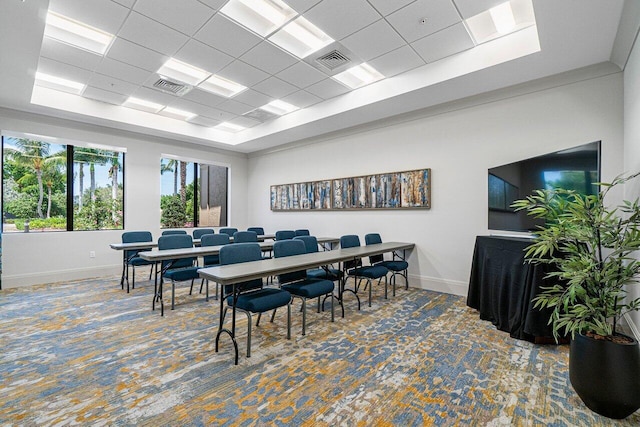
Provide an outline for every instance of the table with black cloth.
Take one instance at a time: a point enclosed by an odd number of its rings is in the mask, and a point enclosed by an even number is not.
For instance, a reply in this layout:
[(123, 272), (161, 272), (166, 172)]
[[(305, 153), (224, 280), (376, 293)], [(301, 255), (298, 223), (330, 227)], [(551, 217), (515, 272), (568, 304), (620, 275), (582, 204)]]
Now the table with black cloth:
[(511, 337), (536, 342), (550, 342), (549, 337), (553, 336), (552, 327), (548, 324), (550, 310), (539, 311), (531, 300), (541, 292), (541, 287), (550, 286), (543, 279), (551, 267), (547, 264), (527, 264), (524, 259), (524, 249), (532, 243), (532, 239), (497, 236), (477, 236), (475, 245), (467, 301), (467, 305), (478, 310), (481, 319), (490, 321), (501, 331), (509, 332)]

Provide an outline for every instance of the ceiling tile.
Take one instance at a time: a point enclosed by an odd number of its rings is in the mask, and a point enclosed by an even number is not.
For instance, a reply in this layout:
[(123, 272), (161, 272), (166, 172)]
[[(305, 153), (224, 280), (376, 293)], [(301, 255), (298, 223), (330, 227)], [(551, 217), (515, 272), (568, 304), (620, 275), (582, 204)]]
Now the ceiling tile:
[(334, 39), (339, 40), (380, 19), (381, 15), (365, 0), (324, 0), (305, 13), (305, 17)]
[(110, 58), (104, 58), (100, 65), (96, 68), (96, 72), (104, 75), (109, 76), (135, 84), (141, 85), (149, 78), (150, 72)]
[(366, 61), (398, 48), (406, 44), (404, 40), (398, 34), (385, 20), (380, 20), (344, 39), (340, 42), (363, 60)]
[(453, 0), (464, 19), (471, 17), (476, 15), (500, 4), (505, 2), (505, 0)]
[[(387, 20), (404, 39), (411, 42), (431, 34), (462, 21), (456, 9), (451, 0), (417, 0), (417, 1), (388, 16)], [(421, 21), (423, 17), (426, 20), (424, 24)]]
[(71, 65), (46, 58), (40, 57), (38, 64), (38, 71), (47, 74), (84, 84), (87, 84), (92, 74), (90, 71)]
[(111, 1), (62, 0), (51, 0), (49, 3), (49, 9), (60, 14), (84, 23), (112, 34), (116, 34), (122, 25), (130, 11), (128, 8)]
[(234, 97), (233, 99), (237, 101), (241, 102), (254, 107), (259, 107), (271, 102), (274, 98), (251, 89), (247, 89)]
[(150, 71), (156, 72), (168, 58), (168, 57), (128, 41), (117, 37), (107, 54), (107, 57)]
[(177, 98), (176, 96), (147, 87), (139, 87), (133, 94), (133, 96), (146, 100), (164, 105), (165, 106), (172, 104)]
[(237, 115), (241, 115), (246, 113), (254, 109), (254, 107), (234, 100), (230, 99), (217, 106), (218, 109)]
[(344, 93), (349, 92), (349, 89), (332, 79), (328, 78), (307, 88), (306, 91), (307, 91), (323, 99), (328, 99), (340, 95)]
[(221, 121), (220, 120), (216, 120), (211, 118), (198, 115), (194, 117), (187, 120), (187, 122), (206, 127), (213, 127), (221, 123)]
[(106, 91), (113, 92), (124, 95), (129, 96), (135, 92), (140, 86), (136, 85), (117, 79), (99, 74), (95, 73), (91, 77), (89, 81), (89, 86), (95, 87)]
[(229, 121), (230, 123), (245, 127), (246, 128), (254, 127), (255, 126), (261, 124), (261, 122), (247, 117), (239, 116)]
[(189, 92), (181, 97), (204, 105), (211, 106), (215, 106), (220, 104), (228, 99), (214, 94), (213, 93), (196, 88), (194, 88)]
[(192, 39), (174, 55), (175, 58), (212, 73), (216, 73), (229, 64), (234, 60), (234, 58), (197, 40)]
[(325, 74), (304, 62), (299, 62), (276, 75), (277, 77), (300, 88), (304, 88), (327, 78)]
[(410, 46), (406, 45), (396, 50), (388, 53), (369, 62), (369, 64), (385, 76), (390, 77), (405, 72), (426, 64), (415, 52)]
[(294, 105), (300, 108), (305, 108), (317, 103), (324, 101), (317, 96), (303, 90), (301, 90), (281, 99), (284, 101)]
[(217, 74), (248, 87), (252, 86), (257, 83), (269, 77), (269, 74), (241, 61), (237, 60), (230, 64)]
[(296, 87), (286, 82), (275, 77), (271, 77), (253, 86), (253, 89), (272, 97), (278, 99), (288, 95), (298, 90)]
[(322, 0), (287, 0), (286, 3), (288, 5), (299, 13), (302, 14), (315, 5), (321, 1)]
[(216, 10), (220, 9), (228, 0), (200, 0), (198, 1)]
[(176, 51), (186, 43), (188, 37), (172, 29), (138, 13), (132, 12), (118, 34), (118, 36), (140, 45), (169, 56), (173, 55)]
[(42, 57), (48, 58), (89, 70), (94, 70), (100, 63), (103, 57), (85, 50), (76, 48), (68, 44), (59, 42), (50, 38), (44, 37), (42, 43), (42, 47), (40, 53)]
[(270, 74), (275, 74), (292, 65), (298, 61), (295, 57), (275, 46), (269, 42), (264, 41), (259, 44), (240, 57), (241, 60)]
[(138, 0), (135, 5), (134, 10), (146, 16), (172, 28), (185, 34), (192, 36), (214, 15), (215, 11), (196, 0), (180, 0), (179, 2), (174, 0)]
[(427, 62), (433, 62), (443, 58), (474, 47), (474, 43), (463, 24), (460, 23), (443, 30), (412, 43), (412, 46), (419, 55)]
[(196, 33), (195, 38), (215, 48), (235, 57), (239, 57), (253, 47), (262, 41), (261, 38), (229, 20), (219, 13), (218, 13), (203, 26), (201, 30)]
[(381, 14), (385, 16), (415, 1), (416, 0), (368, 0)]
[(211, 117), (219, 114), (219, 110), (184, 98), (177, 97), (168, 104), (169, 106), (187, 111), (196, 114), (203, 116)]
[(120, 94), (104, 90), (94, 87), (88, 86), (83, 93), (83, 97), (111, 104), (117, 105), (121, 105), (127, 98), (127, 96)]

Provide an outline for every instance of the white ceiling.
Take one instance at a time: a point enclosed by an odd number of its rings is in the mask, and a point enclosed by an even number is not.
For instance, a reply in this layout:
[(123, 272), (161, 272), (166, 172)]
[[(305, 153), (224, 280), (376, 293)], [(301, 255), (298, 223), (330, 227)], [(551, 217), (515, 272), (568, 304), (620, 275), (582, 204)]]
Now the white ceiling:
[[(483, 44), (475, 45), (463, 21), (505, 0), (284, 0), (287, 4), (339, 42), (359, 60), (368, 62), (387, 78), (353, 91), (319, 69), (288, 53), (218, 13), (227, 0), (1, 0), (0, 5), (0, 107), (36, 113), (243, 152), (253, 152), (339, 130), (593, 64), (610, 61), (625, 0), (533, 0), (536, 25)], [(151, 86), (158, 78), (157, 71), (170, 56), (250, 87), (230, 100), (196, 88), (181, 97), (161, 92)], [(115, 41), (103, 57), (42, 36), (48, 9), (116, 35)], [(197, 114), (191, 123), (120, 106), (130, 95)], [(34, 86), (35, 70), (87, 84), (80, 96)], [(282, 99), (302, 109), (263, 123), (243, 115), (275, 99)], [(240, 132), (230, 133), (211, 128), (224, 120), (248, 128)]]

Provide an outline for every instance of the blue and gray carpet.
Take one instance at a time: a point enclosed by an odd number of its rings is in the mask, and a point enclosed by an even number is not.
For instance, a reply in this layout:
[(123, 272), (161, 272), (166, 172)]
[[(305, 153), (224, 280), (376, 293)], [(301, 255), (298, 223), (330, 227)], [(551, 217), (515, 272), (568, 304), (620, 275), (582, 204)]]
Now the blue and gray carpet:
[(291, 341), (286, 341), (285, 310), (280, 310), (271, 324), (267, 315), (253, 331), (252, 358), (246, 359), (246, 320), (239, 320), (240, 366), (234, 366), (231, 340), (223, 335), (219, 354), (213, 350), (220, 305), (213, 299), (206, 303), (202, 295), (188, 295), (188, 287), (178, 288), (176, 311), (167, 310), (163, 318), (151, 309), (152, 284), (140, 276), (137, 288), (128, 294), (120, 289), (117, 278), (101, 279), (0, 291), (0, 425), (150, 425), (205, 425), (348, 425), (424, 425), (553, 426), (640, 425), (640, 412), (620, 422), (603, 418), (586, 409), (568, 382), (568, 346), (542, 346), (513, 339), (483, 320), (460, 297), (414, 289), (398, 291), (397, 296), (384, 300), (379, 289), (370, 309), (364, 304), (360, 313), (350, 295), (344, 320), (336, 309), (336, 322), (331, 324), (329, 311), (318, 314), (310, 303), (306, 338), (301, 336), (301, 315), (296, 301)]

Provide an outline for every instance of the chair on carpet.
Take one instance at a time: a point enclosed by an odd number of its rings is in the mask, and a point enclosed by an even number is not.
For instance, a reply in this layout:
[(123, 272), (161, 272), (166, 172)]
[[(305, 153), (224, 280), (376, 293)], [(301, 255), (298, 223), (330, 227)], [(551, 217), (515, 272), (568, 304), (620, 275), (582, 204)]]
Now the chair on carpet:
[[(129, 293), (129, 266), (131, 266), (133, 271), (132, 284), (131, 288), (135, 290), (135, 268), (141, 266), (151, 266), (149, 280), (151, 280), (155, 263), (150, 261), (145, 260), (138, 256), (138, 253), (142, 250), (126, 250), (123, 255), (124, 259), (123, 266), (125, 270), (123, 276), (127, 284), (127, 293)], [(153, 240), (151, 232), (147, 231), (132, 231), (122, 233), (122, 243), (137, 243), (152, 242)], [(122, 282), (121, 286), (124, 290), (124, 282)]]
[(166, 230), (162, 231), (162, 236), (173, 235), (177, 235), (186, 234), (188, 233), (184, 230)]
[[(333, 268), (327, 267), (307, 270), (307, 277), (311, 278), (326, 279), (333, 281), (339, 280), (343, 277), (343, 273), (341, 270)], [(297, 236), (292, 240), (298, 240), (303, 242), (305, 246), (305, 253), (314, 253), (319, 252), (319, 248), (316, 236)]]
[[(287, 306), (287, 339), (290, 339), (291, 311), (291, 294), (286, 290), (264, 286), (262, 279), (255, 279), (233, 285), (227, 285), (222, 288), (223, 299), (227, 302), (223, 314), (223, 323), (228, 309), (234, 307), (247, 315), (248, 323), (247, 346), (247, 358), (251, 353), (251, 336), (252, 320), (251, 313), (258, 313), (258, 318), (256, 326), (258, 326), (261, 314), (265, 312), (273, 310), (271, 321), (273, 323), (276, 308)], [(240, 243), (223, 246), (220, 251), (220, 264), (225, 265), (262, 260), (262, 252), (259, 243)]]
[[(366, 280), (366, 286), (369, 290), (369, 297), (368, 304), (371, 308), (372, 289), (374, 280), (377, 279), (379, 285), (383, 278), (385, 279), (385, 300), (387, 297), (387, 287), (388, 283), (386, 278), (388, 271), (386, 267), (379, 265), (363, 266), (361, 259), (346, 261), (344, 263), (344, 267), (348, 275), (354, 277), (354, 293), (358, 293), (360, 284), (362, 280)], [(346, 235), (340, 237), (340, 245), (342, 249), (361, 246), (359, 238), (357, 235)]]
[[(281, 288), (289, 292), (294, 298), (298, 298), (302, 300), (302, 336), (306, 335), (306, 305), (307, 299), (317, 298), (318, 302), (318, 314), (320, 311), (320, 297), (324, 296), (336, 298), (333, 293), (335, 287), (333, 281), (324, 279), (309, 278), (305, 270), (297, 271), (278, 275), (279, 283)], [(306, 254), (305, 243), (299, 240), (292, 239), (292, 240), (275, 241), (273, 248), (275, 258), (285, 257)], [(334, 304), (332, 300), (331, 309), (331, 321), (334, 321)]]
[(248, 230), (246, 231), (251, 231), (255, 232), (258, 236), (265, 235), (265, 232), (263, 227), (250, 227), (246, 229)]
[(226, 227), (224, 228), (220, 228), (219, 233), (223, 233), (229, 235), (229, 236), (233, 236), (236, 231), (237, 233), (238, 229), (236, 228)]
[[(206, 234), (202, 236), (201, 241), (201, 247), (212, 246), (221, 246), (225, 245), (230, 244), (230, 238), (228, 234), (222, 233), (220, 234)], [(207, 255), (203, 257), (203, 267), (208, 267), (218, 265), (220, 264), (219, 255)], [(219, 287), (216, 282), (216, 287), (215, 298), (217, 301), (219, 292)], [(201, 282), (200, 291), (198, 292), (202, 293), (202, 289), (206, 279), (203, 278)], [(207, 282), (207, 295), (208, 293), (208, 280)]]
[(296, 229), (295, 231), (295, 235), (298, 236), (308, 236), (310, 235), (310, 231), (307, 229)]
[(276, 241), (293, 239), (296, 235), (294, 230), (280, 230), (275, 232), (275, 239)]
[[(163, 316), (164, 310), (164, 306), (162, 296), (163, 278), (170, 279), (172, 287), (171, 310), (175, 308), (175, 282), (191, 281), (190, 295), (192, 294), (194, 279), (198, 277), (198, 267), (194, 265), (196, 261), (196, 257), (190, 258), (179, 258), (162, 261), (161, 275), (159, 284), (155, 294), (152, 308), (155, 309), (155, 303), (158, 299), (161, 304), (161, 316)], [(192, 248), (193, 244), (192, 237), (186, 234), (174, 234), (162, 236), (158, 239), (158, 250), (165, 250), (187, 248)]]
[(203, 235), (210, 234), (215, 234), (215, 230), (211, 228), (201, 228), (197, 229), (194, 229), (192, 233), (194, 239), (201, 239)]
[(245, 243), (258, 242), (258, 240), (257, 233), (252, 231), (236, 231), (233, 235), (234, 240), (233, 241), (234, 245), (236, 243)]
[[(384, 260), (384, 255), (382, 254), (369, 257), (369, 260), (372, 265), (380, 265), (386, 267), (391, 273), (391, 280), (393, 287), (393, 296), (395, 296), (396, 284), (396, 276), (401, 275), (405, 280), (405, 289), (408, 289), (408, 263), (402, 259), (395, 259), (400, 257), (394, 252), (393, 255), (394, 260)], [(381, 236), (377, 233), (372, 233), (365, 235), (365, 245), (369, 245), (382, 243)]]

